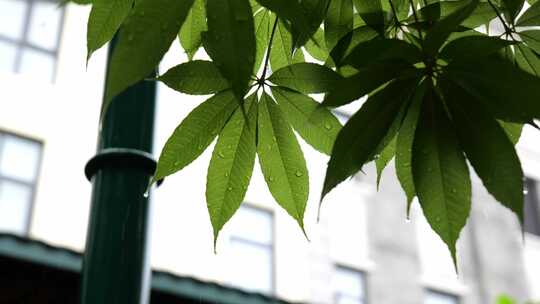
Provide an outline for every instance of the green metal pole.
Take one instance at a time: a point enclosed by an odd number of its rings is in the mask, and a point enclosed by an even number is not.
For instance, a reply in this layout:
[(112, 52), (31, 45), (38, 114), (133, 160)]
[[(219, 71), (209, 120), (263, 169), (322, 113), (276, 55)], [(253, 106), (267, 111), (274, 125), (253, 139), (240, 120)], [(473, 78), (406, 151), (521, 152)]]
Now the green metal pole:
[(83, 263), (81, 297), (81, 304), (141, 304), (148, 303), (150, 271), (147, 255), (148, 198), (144, 193), (156, 165), (150, 153), (152, 149), (155, 106), (156, 84), (152, 81), (141, 81), (115, 98), (102, 120), (97, 155), (89, 161), (85, 169), (86, 174), (93, 184), (90, 215)]

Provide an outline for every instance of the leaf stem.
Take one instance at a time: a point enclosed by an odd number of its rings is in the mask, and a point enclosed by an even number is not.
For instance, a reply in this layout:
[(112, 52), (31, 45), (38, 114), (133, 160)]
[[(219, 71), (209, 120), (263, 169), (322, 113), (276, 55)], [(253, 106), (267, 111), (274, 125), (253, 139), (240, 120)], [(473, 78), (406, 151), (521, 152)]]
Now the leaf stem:
[(420, 39), (423, 40), (423, 36), (421, 31), (418, 17), (415, 6), (412, 0), (409, 0), (409, 3), (412, 9), (413, 17), (414, 15), (415, 22), (417, 25), (417, 29)]
[(278, 16), (276, 15), (275, 21), (272, 30), (270, 38), (268, 45), (265, 61), (263, 69), (263, 73), (259, 79), (259, 88), (264, 85), (266, 79), (266, 75), (269, 62), (270, 54), (273, 42), (273, 40), (278, 23)]
[(511, 35), (512, 31), (513, 32), (507, 25), (504, 19), (496, 7), (492, 2), (491, 0), (487, 0), (488, 3), (496, 14), (498, 18), (502, 24), (504, 28), (506, 33)]
[[(388, 0), (394, 16), (394, 19), (398, 28), (402, 31), (403, 31), (402, 25), (398, 18), (398, 15), (396, 9), (392, 0)], [(397, 32), (396, 35), (397, 37)]]

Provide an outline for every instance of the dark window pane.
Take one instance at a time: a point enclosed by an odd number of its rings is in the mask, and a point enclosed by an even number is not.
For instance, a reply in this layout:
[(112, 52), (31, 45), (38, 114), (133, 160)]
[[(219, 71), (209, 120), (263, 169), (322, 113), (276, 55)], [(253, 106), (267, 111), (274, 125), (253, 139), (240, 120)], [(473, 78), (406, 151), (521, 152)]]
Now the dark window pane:
[(524, 222), (524, 227), (526, 232), (534, 234), (540, 236), (540, 223), (539, 200), (539, 196), (537, 184), (535, 180), (527, 178), (525, 182)]

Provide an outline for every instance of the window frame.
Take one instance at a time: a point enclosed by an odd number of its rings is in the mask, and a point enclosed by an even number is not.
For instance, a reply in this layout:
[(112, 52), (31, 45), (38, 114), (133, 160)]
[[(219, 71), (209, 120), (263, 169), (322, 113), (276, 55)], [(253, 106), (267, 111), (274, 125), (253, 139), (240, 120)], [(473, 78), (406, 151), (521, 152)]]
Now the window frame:
[[(22, 65), (22, 57), (25, 49), (29, 49), (49, 55), (54, 59), (53, 70), (49, 80), (50, 82), (54, 82), (56, 78), (58, 67), (59, 52), (62, 39), (62, 35), (65, 21), (66, 9), (60, 6), (60, 2), (56, 0), (12, 0), (15, 1), (22, 1), (28, 4), (27, 5), (24, 15), (22, 34), (20, 38), (16, 39), (0, 34), (0, 41), (8, 43), (8, 44), (16, 47), (15, 55), (15, 59), (10, 70), (13, 73), (19, 73)], [(47, 49), (33, 44), (28, 40), (29, 38), (30, 26), (32, 18), (32, 14), (36, 2), (42, 2), (58, 4), (58, 7), (61, 11), (59, 25), (57, 31), (57, 40), (54, 50)]]
[(5, 181), (11, 182), (20, 185), (30, 188), (30, 199), (28, 211), (27, 215), (25, 220), (24, 229), (22, 236), (28, 236), (31, 230), (33, 213), (34, 213), (36, 197), (40, 174), (41, 173), (43, 158), (44, 145), (43, 141), (38, 140), (34, 138), (0, 128), (0, 162), (3, 156), (4, 150), (4, 138), (7, 136), (11, 136), (21, 140), (29, 141), (35, 143), (39, 146), (39, 153), (37, 161), (37, 165), (35, 168), (35, 177), (33, 181), (29, 182), (8, 176), (3, 175), (0, 167), (0, 182)]
[(462, 298), (460, 295), (453, 293), (445, 291), (439, 289), (431, 288), (427, 287), (429, 288), (424, 288), (424, 303), (426, 302), (428, 294), (430, 293), (439, 294), (439, 295), (451, 297), (456, 299), (456, 303), (454, 304), (461, 304), (462, 302)]
[[(362, 287), (364, 297), (359, 299), (365, 304), (369, 304), (368, 283), (368, 275), (366, 271), (349, 266), (337, 262), (334, 266), (334, 274), (341, 270), (356, 273), (361, 275), (363, 283), (362, 281)], [(338, 303), (339, 298), (343, 296), (350, 298), (352, 297), (348, 295), (340, 293), (334, 288), (332, 296), (333, 303)]]
[[(270, 279), (271, 284), (268, 295), (275, 295), (276, 291), (276, 226), (275, 222), (276, 218), (273, 210), (259, 206), (249, 202), (244, 201), (239, 208), (244, 208), (267, 214), (271, 219), (270, 223), (271, 225), (270, 229), (271, 233), (270, 244), (266, 244), (262, 242), (253, 241), (246, 238), (243, 238), (233, 233), (229, 234), (229, 244), (232, 241), (259, 248), (262, 248), (269, 251), (271, 257), (270, 262), (271, 260), (271, 281)], [(254, 292), (265, 293), (262, 291), (256, 291)]]

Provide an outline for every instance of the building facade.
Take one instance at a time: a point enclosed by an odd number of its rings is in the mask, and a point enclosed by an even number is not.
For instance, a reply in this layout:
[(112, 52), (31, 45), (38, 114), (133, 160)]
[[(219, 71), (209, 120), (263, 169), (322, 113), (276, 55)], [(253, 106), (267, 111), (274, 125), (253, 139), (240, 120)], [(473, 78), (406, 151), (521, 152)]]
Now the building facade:
[[(405, 198), (390, 165), (385, 172), (379, 190), (375, 184), (375, 170), (371, 165), (361, 174), (339, 186), (325, 199), (320, 220), (316, 221), (319, 195), (328, 158), (302, 143), (310, 174), (310, 196), (305, 217), (305, 225), (310, 241), (305, 238), (293, 219), (277, 206), (267, 188), (257, 163), (243, 207), (224, 228), (217, 245), (217, 255), (213, 249), (213, 235), (205, 203), (206, 172), (211, 149), (181, 172), (168, 178), (152, 195), (150, 256), (153, 268), (218, 284), (258, 292), (293, 302), (317, 303), (434, 304), (475, 304), (494, 303), (499, 295), (506, 294), (522, 301), (540, 298), (540, 134), (526, 128), (518, 148), (527, 177), (525, 234), (523, 239), (516, 216), (499, 204), (486, 192), (478, 178), (473, 178), (473, 211), (458, 243), (459, 272), (457, 276), (445, 246), (431, 230), (415, 201), (409, 221), (406, 216)], [(105, 49), (96, 52), (87, 65), (85, 34), (89, 7), (69, 5), (61, 7), (51, 0), (0, 0), (0, 232), (26, 237), (80, 252), (84, 250), (91, 186), (83, 175), (84, 164), (95, 152), (106, 57)], [(182, 119), (204, 99), (181, 94), (159, 85), (154, 155), (157, 157), (167, 138)], [(176, 41), (162, 63), (161, 72), (187, 59)], [(338, 110), (344, 121), (354, 108), (343, 108)]]

